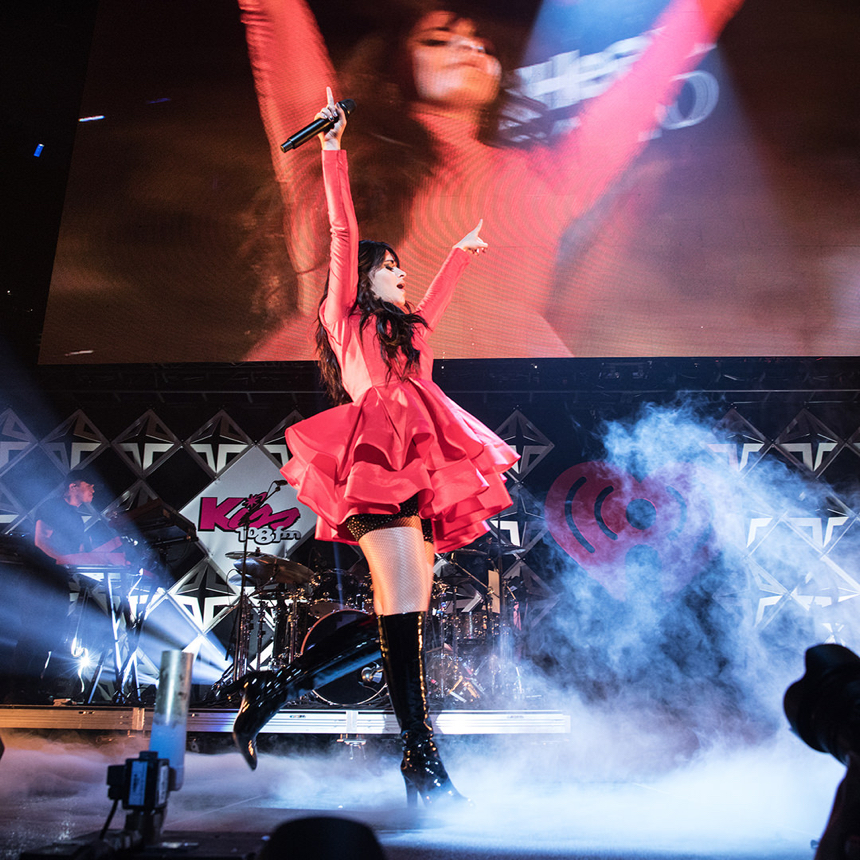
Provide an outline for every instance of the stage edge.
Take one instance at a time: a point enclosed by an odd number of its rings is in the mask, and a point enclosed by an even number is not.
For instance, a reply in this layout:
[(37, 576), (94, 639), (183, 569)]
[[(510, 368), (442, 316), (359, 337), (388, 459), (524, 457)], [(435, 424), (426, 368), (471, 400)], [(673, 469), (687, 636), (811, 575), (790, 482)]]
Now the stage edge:
[[(136, 707), (77, 708), (73, 707), (19, 707), (0, 707), (0, 729), (33, 729), (136, 732), (149, 733), (152, 721), (152, 710)], [(438, 733), (445, 735), (492, 734), (565, 734), (571, 731), (570, 715), (557, 711), (489, 711), (447, 710), (433, 715), (433, 721)], [(274, 717), (262, 731), (275, 734), (342, 734), (373, 735), (396, 734), (400, 731), (391, 711), (331, 710), (283, 710)], [(190, 733), (219, 733), (231, 731), (236, 710), (190, 710), (186, 729)]]

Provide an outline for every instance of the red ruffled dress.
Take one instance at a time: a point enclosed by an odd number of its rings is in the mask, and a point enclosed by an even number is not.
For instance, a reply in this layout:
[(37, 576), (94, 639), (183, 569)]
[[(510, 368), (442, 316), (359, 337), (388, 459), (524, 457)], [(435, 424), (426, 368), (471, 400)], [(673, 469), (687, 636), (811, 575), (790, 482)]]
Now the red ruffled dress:
[(465, 546), (487, 531), (486, 520), (510, 506), (511, 502), (502, 474), (515, 463), (519, 456), (489, 429), (447, 397), (431, 379), (433, 356), (425, 336), (434, 329), (451, 298), (457, 279), (470, 260), (467, 252), (453, 248), (417, 309), (430, 328), (416, 327), (413, 343), (421, 352), (420, 368), (405, 380), (392, 375), (381, 357), (373, 320), (361, 332), (359, 315), (348, 312), (354, 302), (357, 279), (358, 229), (351, 197), (345, 150), (322, 152), (324, 182), (332, 234), (329, 292), (319, 314), (341, 368), (344, 386), (353, 403), (332, 408), (287, 428), (286, 439), (292, 458), (281, 470), (302, 501), (318, 514), (316, 538), (356, 544), (344, 521), (358, 513), (396, 514), (401, 503), (417, 495), (420, 516), (432, 521), (436, 549), (442, 553)]

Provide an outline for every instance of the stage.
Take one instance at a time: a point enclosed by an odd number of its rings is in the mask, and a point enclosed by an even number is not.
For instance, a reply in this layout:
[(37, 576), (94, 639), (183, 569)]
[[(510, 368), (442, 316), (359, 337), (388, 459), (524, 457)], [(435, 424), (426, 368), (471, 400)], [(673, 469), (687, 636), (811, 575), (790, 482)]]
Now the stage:
[[(824, 642), (860, 651), (860, 301), (860, 212), (855, 155), (857, 4), (656, 0), (646, 3), (478, 3), (453, 4), (459, 39), (418, 39), (427, 21), (406, 21), (423, 4), (314, 0), (227, 0), (138, 3), (15, 4), (0, 30), (8, 87), (10, 200), (0, 322), (0, 703), (0, 860), (60, 856), (106, 860), (91, 844), (110, 813), (105, 772), (147, 750), (162, 653), (194, 654), (184, 785), (169, 796), (164, 839), (145, 856), (252, 858), (280, 823), (309, 816), (340, 816), (372, 826), (389, 858), (812, 858), (844, 767), (789, 733), (782, 697), (804, 672), (804, 652)], [(473, 804), (455, 811), (407, 810), (381, 664), (368, 663), (337, 691), (278, 714), (260, 735), (261, 766), (252, 773), (229, 743), (239, 681), (248, 670), (284, 668), (375, 608), (368, 562), (353, 545), (316, 539), (317, 514), (283, 477), (295, 469), (294, 426), (329, 409), (310, 347), (330, 249), (315, 144), (289, 154), (279, 144), (316, 114), (327, 85), (359, 106), (346, 141), (361, 232), (394, 243), (415, 308), (455, 240), (486, 217), (487, 253), (470, 263), (432, 324), (435, 384), (519, 456), (505, 474), (512, 505), (489, 518), (487, 536), (436, 556), (424, 647), (438, 740), (454, 782)], [(430, 457), (410, 417), (393, 422), (429, 477), (396, 499), (373, 488), (371, 510), (420, 493), (438, 525), (463, 499), (447, 472), (462, 415), (435, 433), (452, 452)], [(485, 83), (461, 98), (418, 91), (419, 58), (467, 45), (484, 66)], [(77, 538), (46, 555), (60, 509)], [(485, 491), (470, 478), (474, 514)], [(379, 333), (395, 319), (378, 311)], [(266, 32), (290, 34), (281, 47)]]
[[(435, 716), (442, 749), (454, 782), (475, 804), (454, 816), (407, 811), (390, 719), (376, 694), (366, 703), (282, 711), (261, 736), (261, 767), (252, 774), (228, 743), (233, 710), (191, 707), (185, 785), (169, 797), (164, 838), (201, 844), (197, 856), (250, 856), (279, 824), (298, 817), (336, 815), (367, 823), (376, 832), (388, 857), (775, 858), (811, 860), (844, 768), (791, 735), (781, 708), (785, 689), (802, 675), (804, 650), (834, 636), (854, 648), (860, 506), (854, 502), (860, 433), (860, 369), (840, 378), (837, 362), (700, 362), (698, 397), (711, 403), (698, 418), (667, 404), (638, 412), (636, 403), (668, 404), (679, 397), (679, 373), (695, 370), (692, 363), (640, 366), (626, 376), (607, 362), (533, 367), (525, 383), (506, 376), (504, 396), (478, 385), (492, 378), (483, 364), (446, 380), (526, 455), (526, 466), (509, 480), (517, 504), (493, 527), (494, 550), (439, 560), (438, 579), (447, 587), (436, 613), (448, 650), (430, 672), (439, 693), (460, 692), (465, 679), (476, 685), (472, 703), (450, 701)], [(23, 851), (97, 834), (109, 813), (105, 770), (147, 748), (151, 709), (109, 705), (120, 694), (150, 695), (161, 650), (203, 643), (195, 666), (204, 690), (230, 666), (230, 629), (238, 595), (214, 539), (235, 536), (193, 515), (197, 535), (166, 546), (159, 589), (145, 599), (131, 588), (132, 614), (121, 613), (101, 678), (86, 676), (93, 700), (77, 706), (0, 708), (3, 860), (17, 860)], [(175, 511), (187, 510), (192, 496), (219, 510), (269, 482), (288, 379), (244, 406), (256, 380), (213, 380), (219, 406), (195, 405), (195, 422), (212, 417), (199, 432), (176, 431), (176, 455), (152, 465), (161, 500)], [(25, 497), (20, 523), (50, 489), (33, 478), (46, 463), (41, 438), (81, 447), (85, 428), (103, 424), (105, 442), (89, 458), (104, 465), (106, 492), (90, 515), (97, 528), (111, 510), (135, 506), (149, 482), (119, 468), (127, 427), (137, 428), (136, 380), (122, 372), (69, 399), (64, 425), (30, 418), (33, 440), (0, 476), (10, 495)], [(349, 569), (353, 558), (315, 557), (306, 541), (290, 559), (312, 567), (321, 578), (308, 597), (306, 626), (319, 631), (327, 619), (366, 608), (360, 583), (349, 584), (340, 610), (330, 572)], [(217, 467), (204, 469), (192, 455), (212, 422), (225, 421), (226, 407), (246, 428), (241, 456), (207, 455)], [(645, 465), (624, 456), (624, 433), (597, 423), (639, 413), (633, 449), (651, 452)], [(278, 642), (277, 603), (261, 595), (252, 613), (267, 642)], [(134, 618), (144, 619), (135, 655), (138, 686), (120, 684), (116, 668), (131, 648)], [(503, 581), (509, 612), (464, 591), (463, 569), (491, 596)], [(580, 510), (569, 503), (584, 478), (596, 488)], [(46, 387), (63, 403), (68, 381), (59, 370)], [(587, 368), (592, 388), (564, 372)], [(558, 427), (561, 404), (577, 420)], [(496, 628), (509, 632), (514, 648), (504, 649)], [(169, 407), (169, 420), (181, 431), (180, 410)], [(618, 506), (600, 505), (610, 485)], [(818, 371), (833, 382), (820, 391)], [(243, 474), (226, 487), (227, 472)], [(584, 553), (586, 535), (596, 552)], [(120, 811), (110, 829), (123, 827)]]
[[(696, 748), (696, 740), (670, 724), (645, 726), (638, 715), (601, 713), (574, 710), (572, 732), (438, 736), (448, 769), (459, 790), (471, 798), (470, 806), (454, 810), (407, 810), (399, 772), (396, 739), (381, 736), (349, 737), (271, 734), (261, 737), (259, 769), (251, 773), (223, 732), (209, 733), (208, 753), (187, 752), (183, 787), (169, 796), (161, 847), (147, 849), (145, 856), (249, 857), (262, 849), (264, 838), (285, 821), (310, 816), (338, 816), (370, 825), (389, 858), (613, 858), (768, 858), (772, 860), (805, 860), (813, 857), (812, 841), (820, 836), (842, 768), (834, 759), (812, 751), (785, 730), (756, 742), (740, 737)], [(77, 844), (92, 841), (104, 825), (111, 805), (107, 797), (106, 770), (147, 748), (148, 734), (138, 727), (124, 731), (3, 729), (0, 829), (4, 860), (17, 860), (25, 851), (37, 856), (71, 856)], [(111, 824), (111, 833), (122, 828), (125, 814), (119, 809)]]
[[(101, 732), (147, 733), (151, 730), (153, 710), (141, 707), (88, 706), (68, 704), (55, 707), (0, 706), (0, 729)], [(399, 730), (392, 711), (319, 707), (287, 708), (280, 711), (263, 729), (263, 733), (353, 736), (363, 737), (396, 734)], [(566, 734), (570, 732), (570, 716), (557, 711), (533, 710), (450, 710), (434, 713), (436, 729), (445, 735), (520, 734)], [(191, 708), (186, 728), (191, 736), (215, 733), (229, 733), (237, 712), (236, 708)]]

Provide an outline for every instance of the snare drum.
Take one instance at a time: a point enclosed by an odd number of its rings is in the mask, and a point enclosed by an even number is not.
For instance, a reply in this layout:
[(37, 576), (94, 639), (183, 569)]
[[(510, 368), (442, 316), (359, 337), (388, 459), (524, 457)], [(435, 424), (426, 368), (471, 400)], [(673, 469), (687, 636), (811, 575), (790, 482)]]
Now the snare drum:
[[(385, 686), (381, 664), (370, 661), (367, 667), (350, 673), (313, 691), (316, 696), (325, 703), (339, 707), (350, 707), (358, 705), (367, 705), (382, 699), (385, 694)], [(346, 609), (329, 613), (317, 621), (309, 630), (302, 645), (302, 654), (329, 636), (344, 625), (371, 614), (356, 610)]]

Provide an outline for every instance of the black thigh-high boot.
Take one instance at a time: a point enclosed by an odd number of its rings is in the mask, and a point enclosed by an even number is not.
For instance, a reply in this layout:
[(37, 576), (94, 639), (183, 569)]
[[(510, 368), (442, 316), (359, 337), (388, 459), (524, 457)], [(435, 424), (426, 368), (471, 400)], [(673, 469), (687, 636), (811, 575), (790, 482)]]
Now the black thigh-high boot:
[(385, 677), (392, 705), (400, 727), (404, 751), (401, 769), (406, 788), (408, 805), (415, 806), (419, 792), (425, 805), (455, 800), (465, 801), (452, 784), (433, 741), (433, 731), (428, 714), (423, 639), (425, 612), (412, 612), (400, 614), (379, 616), (379, 638)]
[(254, 672), (245, 676), (242, 703), (233, 726), (233, 740), (251, 768), (255, 770), (257, 763), (256, 736), (283, 705), (305, 693), (331, 682), (349, 673), (363, 668), (380, 657), (377, 624), (371, 615), (343, 625), (285, 667), (275, 672)]

